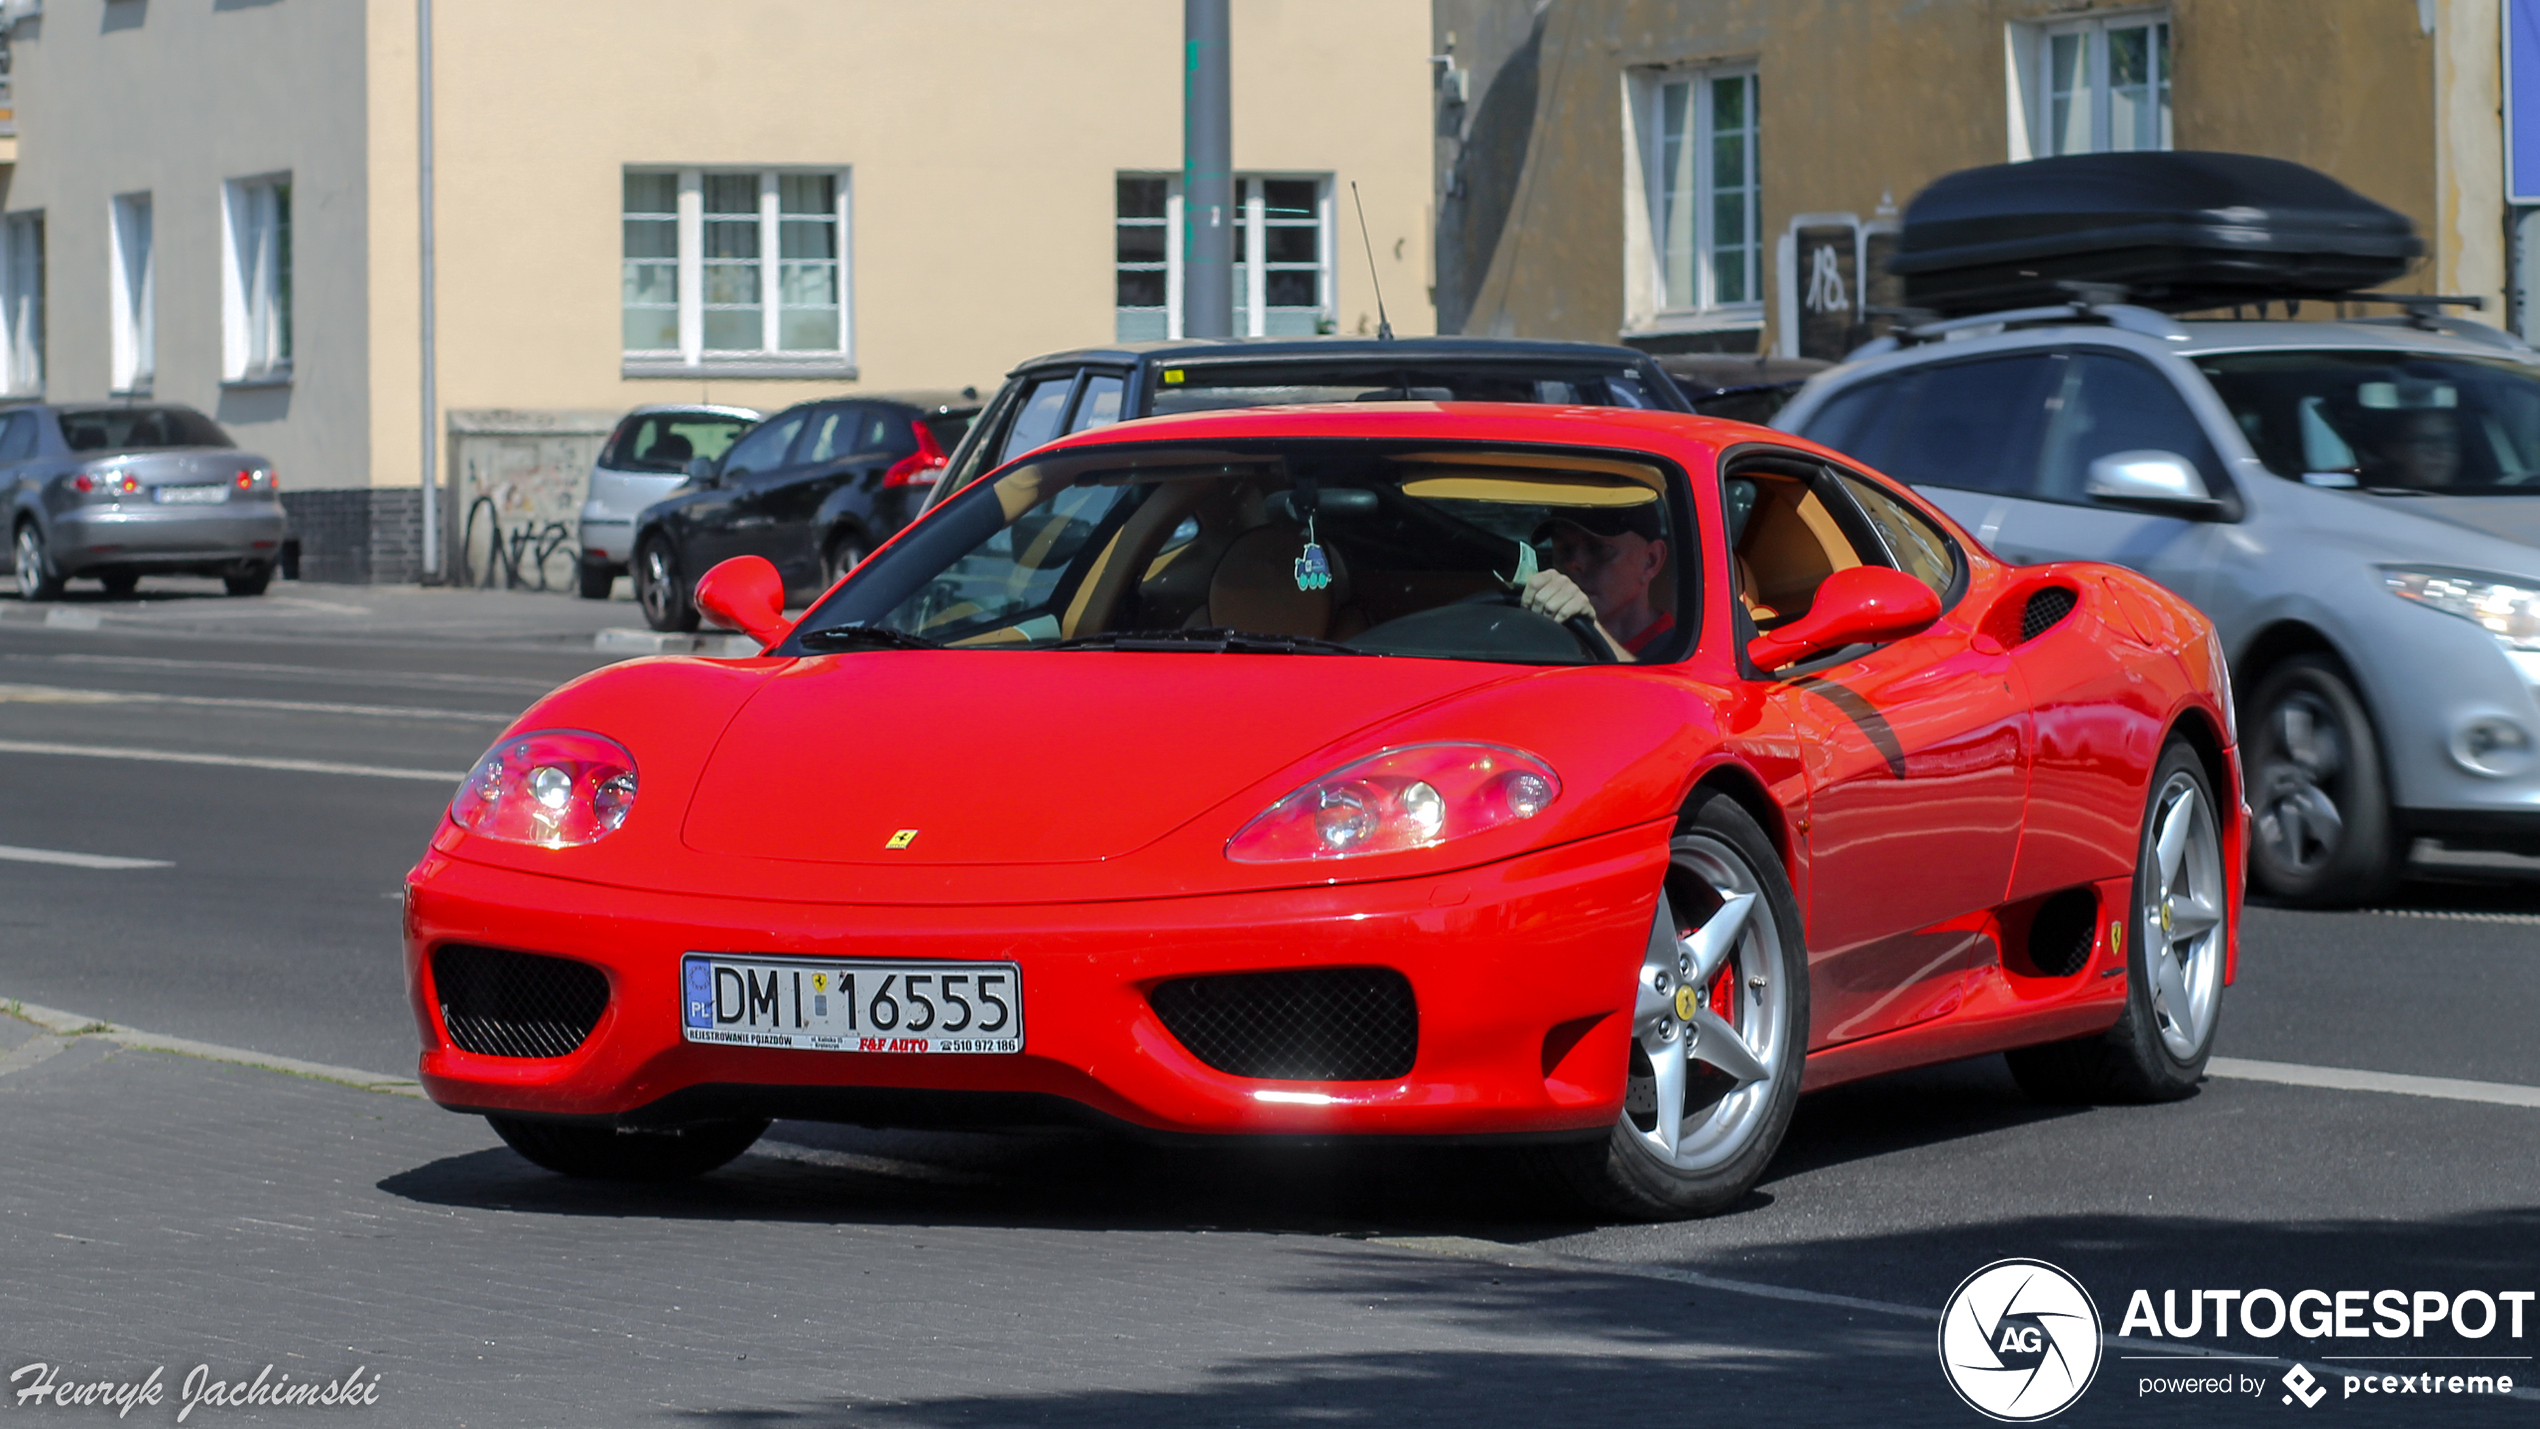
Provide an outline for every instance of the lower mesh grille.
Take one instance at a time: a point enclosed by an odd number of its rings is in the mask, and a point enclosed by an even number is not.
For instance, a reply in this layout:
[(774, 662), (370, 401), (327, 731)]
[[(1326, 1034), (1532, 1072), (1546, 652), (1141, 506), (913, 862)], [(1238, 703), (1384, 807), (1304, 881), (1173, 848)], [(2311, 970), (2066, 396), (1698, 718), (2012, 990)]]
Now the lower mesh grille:
[(572, 960), (480, 947), (453, 944), (434, 950), (431, 967), (442, 1019), (452, 1041), (463, 1050), (483, 1055), (531, 1058), (561, 1057), (574, 1051), (590, 1033), (608, 1003), (605, 975), (590, 965)]
[(2022, 613), (2021, 642), (2026, 642), (2045, 632), (2072, 611), (2078, 602), (2077, 594), (2068, 587), (2050, 585), (2037, 590), (2028, 597)]
[(1159, 984), (1149, 1000), (1168, 1030), (1202, 1062), (1219, 1071), (1248, 1078), (1303, 1080), (1389, 1080), (1409, 1073), (1417, 1052), (1417, 1009), (1411, 986), (1403, 975), (1391, 969), (1366, 967), (1223, 975), (1178, 979)]

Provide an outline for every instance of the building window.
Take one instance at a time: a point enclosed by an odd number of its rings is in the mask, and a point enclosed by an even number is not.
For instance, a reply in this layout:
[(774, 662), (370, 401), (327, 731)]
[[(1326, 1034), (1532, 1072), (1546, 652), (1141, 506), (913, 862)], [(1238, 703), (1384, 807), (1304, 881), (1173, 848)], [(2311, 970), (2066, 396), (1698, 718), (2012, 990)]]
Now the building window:
[(849, 187), (845, 172), (679, 170), (626, 172), (623, 182), (622, 336), (625, 365), (630, 375), (809, 373), (851, 376), (848, 283)]
[(2166, 13), (2154, 12), (2077, 20), (2046, 25), (2014, 25), (2011, 32), (2014, 76), (2024, 112), (2014, 116), (2013, 158), (2116, 151), (2165, 150), (2172, 148), (2170, 27)]
[[(1234, 331), (1249, 336), (1297, 336), (1333, 330), (1331, 184), (1322, 176), (1237, 175), (1234, 187), (1239, 216), (1234, 255)], [(1118, 340), (1131, 341), (1181, 337), (1182, 185), (1178, 176), (1122, 174), (1116, 180), (1115, 327)]]
[(148, 193), (117, 196), (110, 202), (110, 351), (113, 390), (140, 394), (150, 389), (154, 375), (154, 324), (155, 290), (152, 236), (152, 199)]
[(1760, 315), (1762, 262), (1757, 73), (1750, 68), (1661, 76), (1653, 85), (1644, 146), (1656, 273), (1657, 307), (1662, 311)]
[(291, 181), (287, 175), (230, 182), (224, 186), (224, 380), (238, 383), (289, 380), (293, 361)]
[(0, 365), (5, 365), (5, 392), (15, 396), (38, 396), (43, 392), (45, 359), (45, 226), (42, 212), (9, 214), (0, 229), (0, 326), (6, 326), (0, 342)]

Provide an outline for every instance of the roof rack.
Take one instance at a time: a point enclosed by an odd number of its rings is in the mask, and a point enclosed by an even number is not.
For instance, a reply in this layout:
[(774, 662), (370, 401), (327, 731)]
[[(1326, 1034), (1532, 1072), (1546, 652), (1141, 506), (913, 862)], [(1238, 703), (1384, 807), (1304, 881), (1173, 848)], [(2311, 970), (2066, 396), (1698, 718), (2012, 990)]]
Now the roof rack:
[(1919, 323), (1891, 334), (1897, 347), (1909, 347), (1983, 329), (1999, 331), (2025, 327), (2094, 323), (2170, 341), (2186, 341), (2190, 335), (2177, 321), (2155, 310), (2122, 302), (2122, 290), (2111, 285), (2072, 283), (2061, 285), (2076, 291), (2072, 302), (2024, 308)]

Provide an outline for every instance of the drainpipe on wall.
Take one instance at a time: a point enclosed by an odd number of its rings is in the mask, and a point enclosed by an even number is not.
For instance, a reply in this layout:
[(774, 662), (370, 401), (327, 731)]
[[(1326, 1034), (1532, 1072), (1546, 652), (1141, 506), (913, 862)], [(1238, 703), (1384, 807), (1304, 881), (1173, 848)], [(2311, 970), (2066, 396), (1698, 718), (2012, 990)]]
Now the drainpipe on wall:
[(435, 301), (435, 257), (432, 42), (432, 0), (417, 0), (419, 123), (419, 227), (421, 475), (421, 582), (428, 585), (441, 583), (437, 489), (437, 423)]
[(1185, 0), (1185, 123), (1183, 336), (1211, 338), (1233, 336), (1233, 245), (1236, 216), (1232, 175), (1228, 0)]

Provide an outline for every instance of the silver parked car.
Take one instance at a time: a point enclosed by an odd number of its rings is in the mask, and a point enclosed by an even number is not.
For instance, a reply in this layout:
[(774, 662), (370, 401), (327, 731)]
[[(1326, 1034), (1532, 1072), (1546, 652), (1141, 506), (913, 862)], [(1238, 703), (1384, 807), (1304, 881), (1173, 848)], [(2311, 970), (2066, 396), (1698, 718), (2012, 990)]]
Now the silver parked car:
[(633, 553), (637, 515), (686, 481), (692, 460), (719, 458), (738, 436), (760, 420), (761, 413), (745, 407), (652, 405), (635, 408), (617, 426), (602, 449), (590, 477), (578, 533), (581, 552), (577, 588), (584, 599), (607, 599), (616, 576), (627, 572)]
[(230, 595), (258, 595), (267, 588), (286, 528), (272, 462), (239, 450), (219, 424), (190, 408), (166, 404), (139, 405), (18, 407), (0, 417), (0, 489), (7, 490), (11, 556), (18, 592), (25, 600), (54, 599), (70, 578), (96, 577), (110, 593), (129, 593), (144, 574), (218, 574)]
[(2260, 888), (2290, 902), (2323, 905), (2368, 900), (2396, 878), (2416, 837), (2453, 846), (2540, 853), (2540, 357), (2517, 339), (2472, 322), (2430, 316), (2325, 322), (2179, 321), (2139, 306), (2048, 307), (1936, 322), (1871, 344), (1812, 381), (1775, 421), (1918, 487), (2005, 558), (2022, 563), (2078, 558), (2118, 562), (2162, 580), (2214, 618), (2231, 662), (2255, 836), (2250, 869)]

